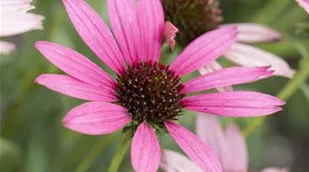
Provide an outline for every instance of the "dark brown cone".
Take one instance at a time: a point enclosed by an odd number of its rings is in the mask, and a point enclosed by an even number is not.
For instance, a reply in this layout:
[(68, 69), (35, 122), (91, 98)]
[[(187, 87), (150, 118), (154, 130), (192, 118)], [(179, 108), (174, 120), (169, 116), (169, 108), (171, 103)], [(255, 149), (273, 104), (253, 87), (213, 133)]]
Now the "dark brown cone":
[(172, 71), (169, 70), (169, 67), (159, 63), (156, 63), (150, 62), (141, 62), (128, 67), (125, 73), (117, 78), (118, 85), (116, 89), (117, 96), (119, 100), (117, 103), (127, 109), (130, 116), (132, 116), (132, 121), (127, 128), (131, 128), (134, 132), (139, 124), (145, 121), (150, 124), (156, 129), (164, 129), (164, 122), (168, 120), (177, 120), (177, 117), (182, 114), (182, 107), (180, 100), (185, 96), (179, 92), (184, 86), (179, 82), (180, 78)]
[(176, 37), (177, 42), (181, 44), (179, 45), (185, 46), (187, 45), (196, 38), (204, 33), (218, 28), (219, 24), (223, 21), (222, 12), (219, 8), (219, 0), (161, 0), (163, 5), (166, 20), (171, 22), (180, 30)]

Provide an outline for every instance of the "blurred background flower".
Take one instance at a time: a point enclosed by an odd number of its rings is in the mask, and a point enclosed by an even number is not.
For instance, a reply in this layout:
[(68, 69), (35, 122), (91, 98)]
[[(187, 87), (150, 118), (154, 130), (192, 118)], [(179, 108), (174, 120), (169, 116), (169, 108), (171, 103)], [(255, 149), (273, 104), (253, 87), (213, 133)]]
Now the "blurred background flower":
[[(1, 0), (0, 4), (1, 16), (1, 26), (0, 35), (1, 37), (5, 37), (20, 34), (29, 31), (39, 29), (43, 29), (43, 25), (42, 21), (44, 18), (43, 16), (28, 12), (30, 10), (34, 8), (35, 7), (31, 5), (31, 0)], [(0, 41), (1, 50), (0, 48), (0, 54), (8, 54), (15, 49), (15, 45), (12, 43), (4, 41)]]
[(276, 75), (282, 76), (290, 78), (294, 75), (295, 71), (289, 67), (289, 65), (281, 58), (273, 54), (246, 44), (252, 43), (275, 42), (281, 40), (281, 34), (277, 31), (261, 24), (253, 23), (244, 23), (234, 22), (230, 24), (225, 24), (219, 0), (203, 0), (193, 1), (189, 0), (185, 1), (181, 0), (161, 0), (164, 8), (166, 19), (172, 22), (175, 26), (179, 28), (179, 35), (177, 35), (176, 39), (182, 47), (187, 45), (201, 35), (205, 33), (213, 30), (219, 27), (233, 26), (237, 26), (239, 32), (237, 38), (238, 43), (234, 44), (223, 56), (236, 64), (243, 66), (265, 66), (270, 65), (275, 72)]
[[(14, 42), (18, 49), (7, 56), (1, 56), (1, 138), (1, 168), (4, 168), (4, 160), (8, 160), (6, 171), (42, 172), (69, 171), (106, 171), (114, 154), (121, 143), (121, 134), (117, 133), (110, 136), (87, 136), (72, 132), (62, 126), (61, 119), (72, 107), (82, 103), (82, 101), (59, 95), (39, 86), (33, 84), (33, 80), (41, 73), (61, 73), (53, 65), (49, 64), (33, 46), (36, 40), (45, 40), (59, 43), (78, 51), (112, 74), (88, 48), (75, 31), (66, 14), (65, 9), (61, 1), (43, 0), (34, 0), (32, 4), (36, 7), (35, 12), (45, 17), (44, 26), (44, 31), (29, 32), (9, 38), (7, 42)], [(296, 72), (292, 79), (281, 77), (272, 77), (253, 84), (234, 86), (234, 90), (245, 90), (258, 91), (274, 95), (284, 99), (287, 103), (284, 107), (283, 111), (266, 118), (239, 119), (231, 118), (220, 118), (223, 125), (233, 122), (239, 124), (241, 129), (246, 135), (250, 162), (249, 169), (261, 169), (271, 166), (289, 167), (292, 171), (309, 171), (308, 157), (309, 131), (309, 83), (308, 78), (309, 72), (308, 37), (295, 35), (296, 23), (309, 21), (308, 14), (295, 1), (287, 0), (220, 0), (220, 6), (225, 23), (257, 23), (275, 29), (281, 33), (282, 41), (274, 43), (257, 43), (251, 44), (268, 52), (275, 54), (286, 61)], [(108, 23), (106, 4), (105, 0), (86, 0), (104, 19)], [(192, 113), (185, 111), (179, 122), (193, 132), (195, 123), (195, 117)], [(162, 53), (162, 61), (170, 62), (182, 48), (177, 42), (173, 53), (166, 45)], [(162, 135), (158, 137), (163, 148), (170, 149), (174, 151), (182, 152), (167, 135)], [(126, 152), (120, 171), (127, 172), (131, 167), (129, 152)], [(233, 64), (224, 58), (220, 58), (219, 63), (224, 66), (232, 66)], [(185, 79), (189, 79), (199, 74), (195, 73)]]

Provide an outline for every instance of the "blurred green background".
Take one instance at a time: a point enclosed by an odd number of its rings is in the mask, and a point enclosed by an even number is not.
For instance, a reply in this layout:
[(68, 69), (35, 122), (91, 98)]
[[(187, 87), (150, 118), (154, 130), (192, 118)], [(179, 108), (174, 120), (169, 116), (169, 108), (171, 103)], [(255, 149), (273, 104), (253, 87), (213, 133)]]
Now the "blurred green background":
[[(44, 31), (34, 31), (21, 35), (7, 38), (17, 44), (18, 50), (8, 56), (1, 56), (1, 135), (0, 172), (13, 172), (18, 171), (29, 172), (94, 171), (106, 171), (117, 148), (123, 137), (120, 132), (109, 136), (88, 136), (70, 131), (62, 126), (61, 120), (68, 110), (81, 103), (81, 101), (58, 94), (43, 87), (33, 84), (33, 79), (42, 73), (61, 73), (44, 58), (33, 46), (34, 42), (38, 40), (45, 40), (59, 43), (76, 50), (89, 58), (104, 68), (106, 68), (88, 48), (78, 35), (65, 12), (64, 6), (60, 0), (35, 0), (34, 4), (36, 9), (32, 11), (45, 16)], [(279, 94), (288, 101), (283, 111), (267, 118), (262, 125), (253, 130), (247, 137), (250, 160), (250, 169), (258, 170), (268, 166), (280, 166), (287, 167), (296, 172), (309, 171), (309, 85), (307, 74), (309, 67), (309, 36), (296, 34), (298, 23), (309, 21), (308, 15), (292, 0), (221, 0), (221, 5), (226, 23), (253, 22), (264, 24), (279, 30), (283, 35), (283, 41), (275, 44), (257, 44), (257, 46), (280, 56), (286, 60), (298, 72), (293, 80), (280, 77), (274, 77), (252, 84), (236, 87), (235, 89), (255, 90), (275, 95)], [(105, 0), (86, 0), (107, 22), (108, 19)], [(189, 112), (180, 117), (180, 123), (194, 132), (195, 115)], [(236, 121), (243, 129), (261, 119), (257, 118), (241, 119), (225, 118), (221, 120), (225, 123)], [(161, 147), (181, 151), (170, 137), (163, 135), (160, 139)], [(121, 171), (132, 171), (129, 152), (127, 152), (121, 166)], [(172, 57), (176, 54), (166, 50), (164, 54), (167, 57)], [(232, 65), (228, 62), (223, 60), (221, 62), (226, 65)]]

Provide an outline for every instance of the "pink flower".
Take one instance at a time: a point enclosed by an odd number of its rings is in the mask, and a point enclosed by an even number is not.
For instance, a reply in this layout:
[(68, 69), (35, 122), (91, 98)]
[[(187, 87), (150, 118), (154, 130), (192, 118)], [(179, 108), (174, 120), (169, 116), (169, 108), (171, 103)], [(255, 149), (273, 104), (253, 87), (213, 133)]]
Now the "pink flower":
[[(10, 36), (23, 33), (29, 31), (37, 29), (43, 29), (42, 22), (43, 18), (42, 16), (26, 12), (28, 11), (34, 8), (34, 7), (30, 5), (30, 4), (32, 0), (1, 0), (0, 4), (1, 10), (1, 27), (0, 36), (3, 37)], [(11, 43), (3, 41), (0, 41), (0, 47), (1, 45), (0, 54), (8, 54), (15, 49), (15, 45)]]
[(274, 97), (262, 93), (239, 91), (223, 93), (215, 93), (187, 96), (187, 94), (214, 88), (252, 82), (272, 75), (272, 71), (268, 71), (269, 67), (245, 68), (240, 67), (228, 68), (201, 76), (183, 83), (180, 82), (181, 77), (198, 69), (217, 58), (228, 49), (236, 41), (237, 31), (235, 27), (226, 27), (204, 34), (185, 49), (171, 65), (160, 64), (159, 60), (164, 29), (164, 21), (163, 12), (160, 0), (108, 0), (108, 12), (113, 33), (109, 29), (97, 13), (87, 4), (82, 0), (63, 0), (65, 7), (72, 22), (80, 36), (94, 53), (110, 68), (118, 75), (116, 80), (82, 55), (70, 49), (54, 43), (39, 41), (35, 46), (45, 57), (68, 75), (56, 74), (44, 74), (36, 78), (35, 82), (57, 92), (77, 98), (90, 101), (72, 109), (63, 120), (64, 126), (70, 129), (81, 133), (93, 135), (100, 135), (112, 133), (124, 127), (131, 129), (134, 133), (131, 151), (132, 165), (136, 171), (147, 172), (155, 171), (159, 168), (161, 153), (156, 132), (168, 131), (174, 139), (187, 155), (203, 169), (212, 172), (221, 172), (221, 166), (217, 158), (203, 142), (193, 134), (175, 122), (182, 113), (182, 107), (199, 112), (207, 112), (225, 116), (246, 117), (272, 114), (282, 109), (277, 107), (285, 103)]
[(309, 14), (309, 0), (296, 0), (299, 5), (305, 9), (308, 14)]
[[(215, 116), (210, 114), (198, 114), (197, 118), (196, 129), (197, 134), (210, 148), (217, 155), (222, 166), (224, 172), (248, 172), (248, 157), (246, 144), (244, 136), (241, 133), (237, 125), (231, 124), (227, 127), (225, 133), (222, 129), (219, 122)], [(187, 172), (191, 171), (198, 172), (204, 171), (196, 164), (192, 162), (184, 156), (182, 154), (168, 150), (164, 150), (161, 165), (162, 168), (169, 172)], [(284, 168), (266, 168), (261, 171), (264, 172), (288, 172), (288, 169)]]

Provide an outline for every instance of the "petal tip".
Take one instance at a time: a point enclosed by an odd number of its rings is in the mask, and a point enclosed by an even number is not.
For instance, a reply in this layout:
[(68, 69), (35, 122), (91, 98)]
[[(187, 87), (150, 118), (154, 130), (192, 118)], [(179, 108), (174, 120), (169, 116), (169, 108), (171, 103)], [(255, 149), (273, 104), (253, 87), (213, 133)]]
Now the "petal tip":
[(36, 41), (34, 45), (35, 48), (39, 50), (45, 43), (46, 45), (46, 41)]
[(44, 74), (43, 74), (39, 76), (34, 79), (33, 83), (41, 85), (41, 81), (44, 77)]
[(177, 27), (173, 25), (170, 21), (167, 21), (165, 24), (164, 29), (164, 33), (165, 39), (167, 43), (172, 50), (173, 52), (176, 43), (175, 39), (177, 31), (178, 32), (179, 31)]

